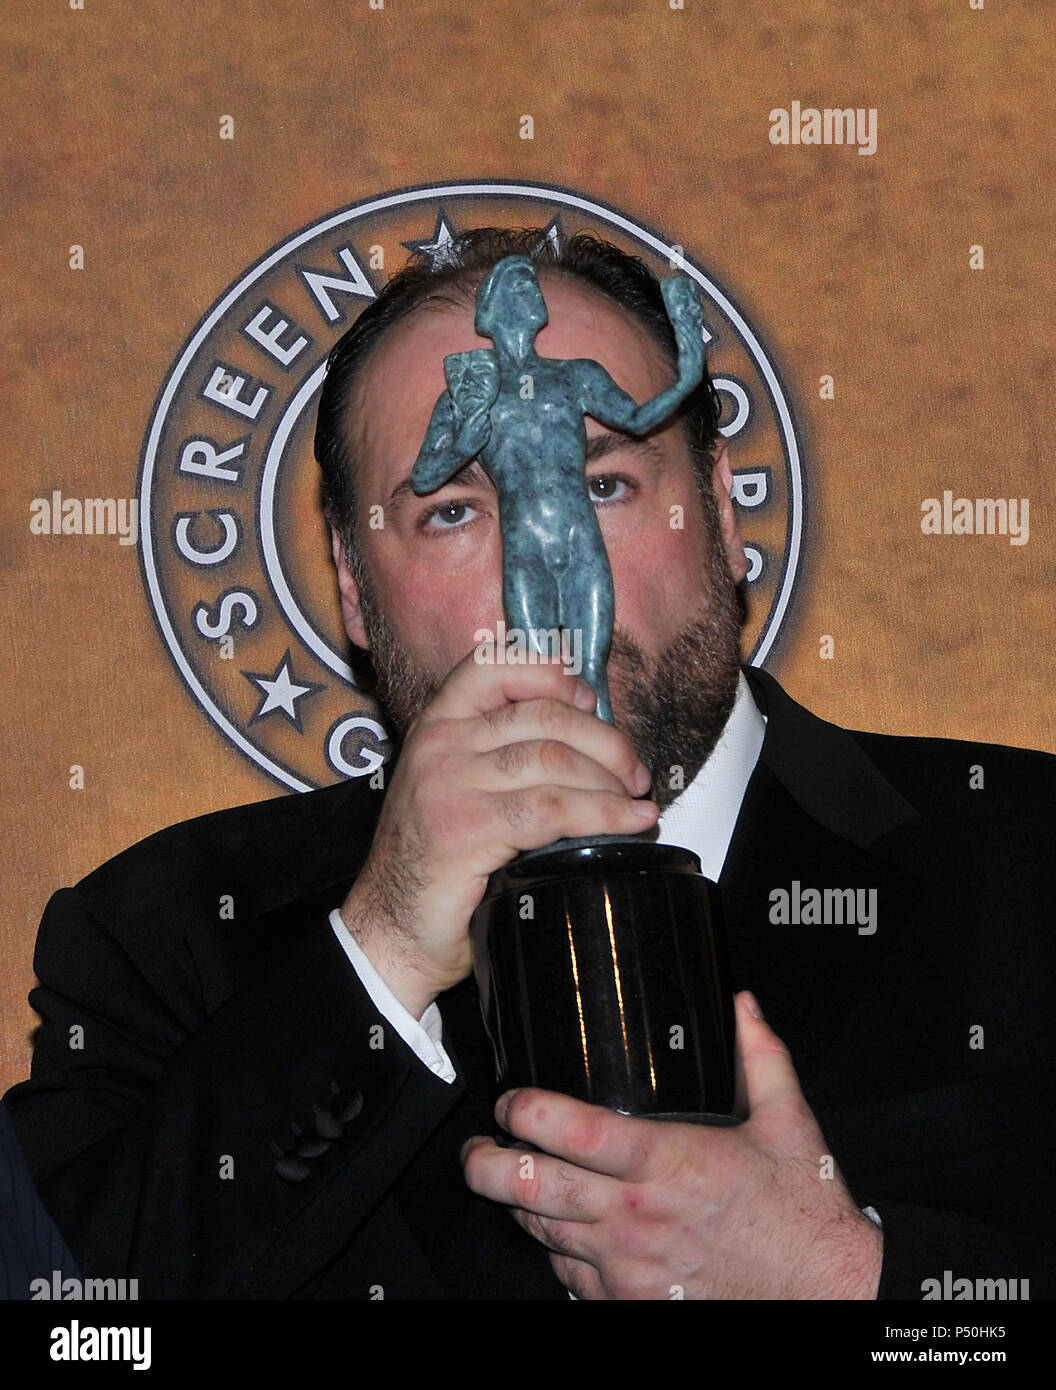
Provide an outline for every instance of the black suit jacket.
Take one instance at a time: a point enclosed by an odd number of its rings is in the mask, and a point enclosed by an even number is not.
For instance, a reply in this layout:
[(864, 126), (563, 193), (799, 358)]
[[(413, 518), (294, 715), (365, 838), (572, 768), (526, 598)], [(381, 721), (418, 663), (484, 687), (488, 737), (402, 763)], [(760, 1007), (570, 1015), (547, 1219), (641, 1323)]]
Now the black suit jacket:
[[(204, 817), (150, 837), (51, 900), (38, 935), (34, 1005), (42, 1017), (31, 1077), (5, 1098), (40, 1189), (86, 1274), (139, 1277), (143, 1297), (565, 1298), (543, 1250), (501, 1209), (467, 1191), (457, 1157), (464, 1138), (493, 1129), (487, 1056), (472, 981), (441, 996), (446, 1045), (460, 1074), (451, 1086), (430, 1073), (375, 1011), (327, 922), (365, 859), (382, 794), (359, 780)], [(794, 1059), (802, 1086), (857, 1203), (877, 1208), (885, 1231), (880, 1298), (920, 1298), (925, 1278), (1029, 1278), (1032, 1299), (1056, 1293), (1053, 1039), (1054, 757), (994, 746), (849, 733), (814, 718), (763, 672), (747, 672), (754, 695), (768, 717), (767, 735), (739, 817), (721, 880), (735, 989), (751, 988)], [(806, 887), (877, 890), (877, 929), (771, 923), (771, 891)]]
[(41, 1203), (4, 1106), (0, 1104), (0, 1300), (28, 1300), (40, 1291), (33, 1288), (34, 1281), (44, 1279), (50, 1292), (56, 1279), (60, 1288), (65, 1280), (78, 1278), (76, 1267), (53, 1222)]

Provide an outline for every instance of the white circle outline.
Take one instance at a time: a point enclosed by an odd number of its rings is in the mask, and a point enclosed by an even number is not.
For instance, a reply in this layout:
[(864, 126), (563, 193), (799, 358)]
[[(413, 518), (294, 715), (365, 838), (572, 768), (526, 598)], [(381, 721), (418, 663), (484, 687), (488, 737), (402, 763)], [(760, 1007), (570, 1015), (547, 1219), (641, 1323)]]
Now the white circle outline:
[(325, 361), (305, 380), (287, 405), (270, 441), (262, 469), (258, 509), (259, 537), (266, 574), (280, 608), (302, 641), (326, 667), (355, 687), (354, 674), (351, 667), (322, 637), (304, 615), (288, 585), (278, 552), (274, 521), (274, 501), (278, 472), (289, 436), (300, 417), (310, 396), (316, 391), (325, 373)]
[[(512, 183), (441, 184), (406, 189), (345, 208), (308, 226), (270, 253), (235, 282), (200, 323), (170, 371), (148, 427), (139, 476), (141, 556), (148, 592), (158, 625), (178, 670), (206, 713), (235, 746), (277, 780), (297, 792), (314, 789), (247, 740), (218, 707), (186, 659), (167, 612), (154, 561), (150, 511), (153, 479), (160, 439), (172, 401), (194, 356), (229, 308), (261, 277), (300, 247), (332, 229), (392, 207), (448, 197), (504, 197), (530, 199), (572, 207), (617, 227), (671, 263), (671, 247), (618, 213), (565, 190)], [(790, 514), (788, 549), (781, 588), (769, 613), (763, 639), (750, 661), (761, 666), (782, 627), (798, 569), (803, 527), (803, 486), (801, 461), (791, 414), (775, 372), (749, 325), (727, 296), (701, 272), (684, 260), (681, 268), (704, 288), (741, 335), (768, 387), (789, 456)]]
[(726, 440), (735, 438), (747, 424), (750, 416), (750, 401), (747, 393), (741, 384), (731, 378), (717, 377), (712, 379), (715, 391), (723, 391), (732, 396), (736, 404), (737, 412), (733, 420), (719, 431)]

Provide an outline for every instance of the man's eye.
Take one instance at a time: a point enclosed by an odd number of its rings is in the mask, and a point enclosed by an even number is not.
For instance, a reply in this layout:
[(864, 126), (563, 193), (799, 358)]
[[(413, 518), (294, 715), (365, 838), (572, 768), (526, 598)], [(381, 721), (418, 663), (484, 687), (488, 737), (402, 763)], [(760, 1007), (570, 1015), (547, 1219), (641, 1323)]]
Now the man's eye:
[(598, 475), (588, 479), (588, 488), (594, 501), (605, 501), (621, 499), (627, 495), (627, 490), (633, 488), (631, 480), (621, 475)]
[(459, 529), (471, 519), (476, 510), (469, 503), (456, 501), (447, 501), (432, 508), (423, 515), (419, 522), (420, 529), (435, 531)]

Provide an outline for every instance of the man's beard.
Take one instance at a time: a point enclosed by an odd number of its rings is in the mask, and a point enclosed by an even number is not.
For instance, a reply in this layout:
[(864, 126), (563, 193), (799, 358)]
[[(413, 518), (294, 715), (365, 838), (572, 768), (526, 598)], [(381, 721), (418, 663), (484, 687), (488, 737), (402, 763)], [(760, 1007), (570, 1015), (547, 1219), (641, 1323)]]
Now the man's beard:
[[(688, 787), (715, 747), (733, 707), (738, 684), (743, 607), (714, 524), (704, 562), (700, 613), (652, 663), (624, 629), (614, 626), (608, 670), (615, 725), (625, 732), (654, 779), (649, 795), (663, 811)], [(357, 565), (361, 608), (377, 682), (377, 697), (401, 741), (447, 678), (413, 667), (381, 608), (370, 578)]]

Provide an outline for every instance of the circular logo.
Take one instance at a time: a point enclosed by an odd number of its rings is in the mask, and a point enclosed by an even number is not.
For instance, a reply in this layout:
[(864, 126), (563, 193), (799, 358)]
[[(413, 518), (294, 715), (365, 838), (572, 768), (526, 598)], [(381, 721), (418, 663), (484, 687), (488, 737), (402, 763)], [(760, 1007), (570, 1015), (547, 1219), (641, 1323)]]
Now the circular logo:
[(192, 332), (159, 394), (144, 444), (139, 485), (143, 577), (163, 640), (194, 699), (239, 751), (289, 789), (305, 790), (377, 771), (387, 751), (385, 725), (371, 697), (357, 686), (340, 615), (328, 534), (318, 503), (318, 471), (313, 454), (315, 410), (328, 352), (413, 248), (442, 259), (452, 238), (464, 229), (485, 225), (540, 226), (557, 242), (586, 230), (645, 260), (662, 277), (678, 269), (698, 283), (704, 312), (709, 367), (724, 406), (720, 430), (730, 442), (735, 491), (749, 563), (749, 660), (761, 665), (773, 649), (791, 607), (802, 548), (805, 490), (793, 416), (778, 375), (758, 336), (734, 302), (687, 250), (604, 205), (562, 188), (499, 182), (425, 185), (368, 199), (319, 220), (264, 255), (227, 290)]

